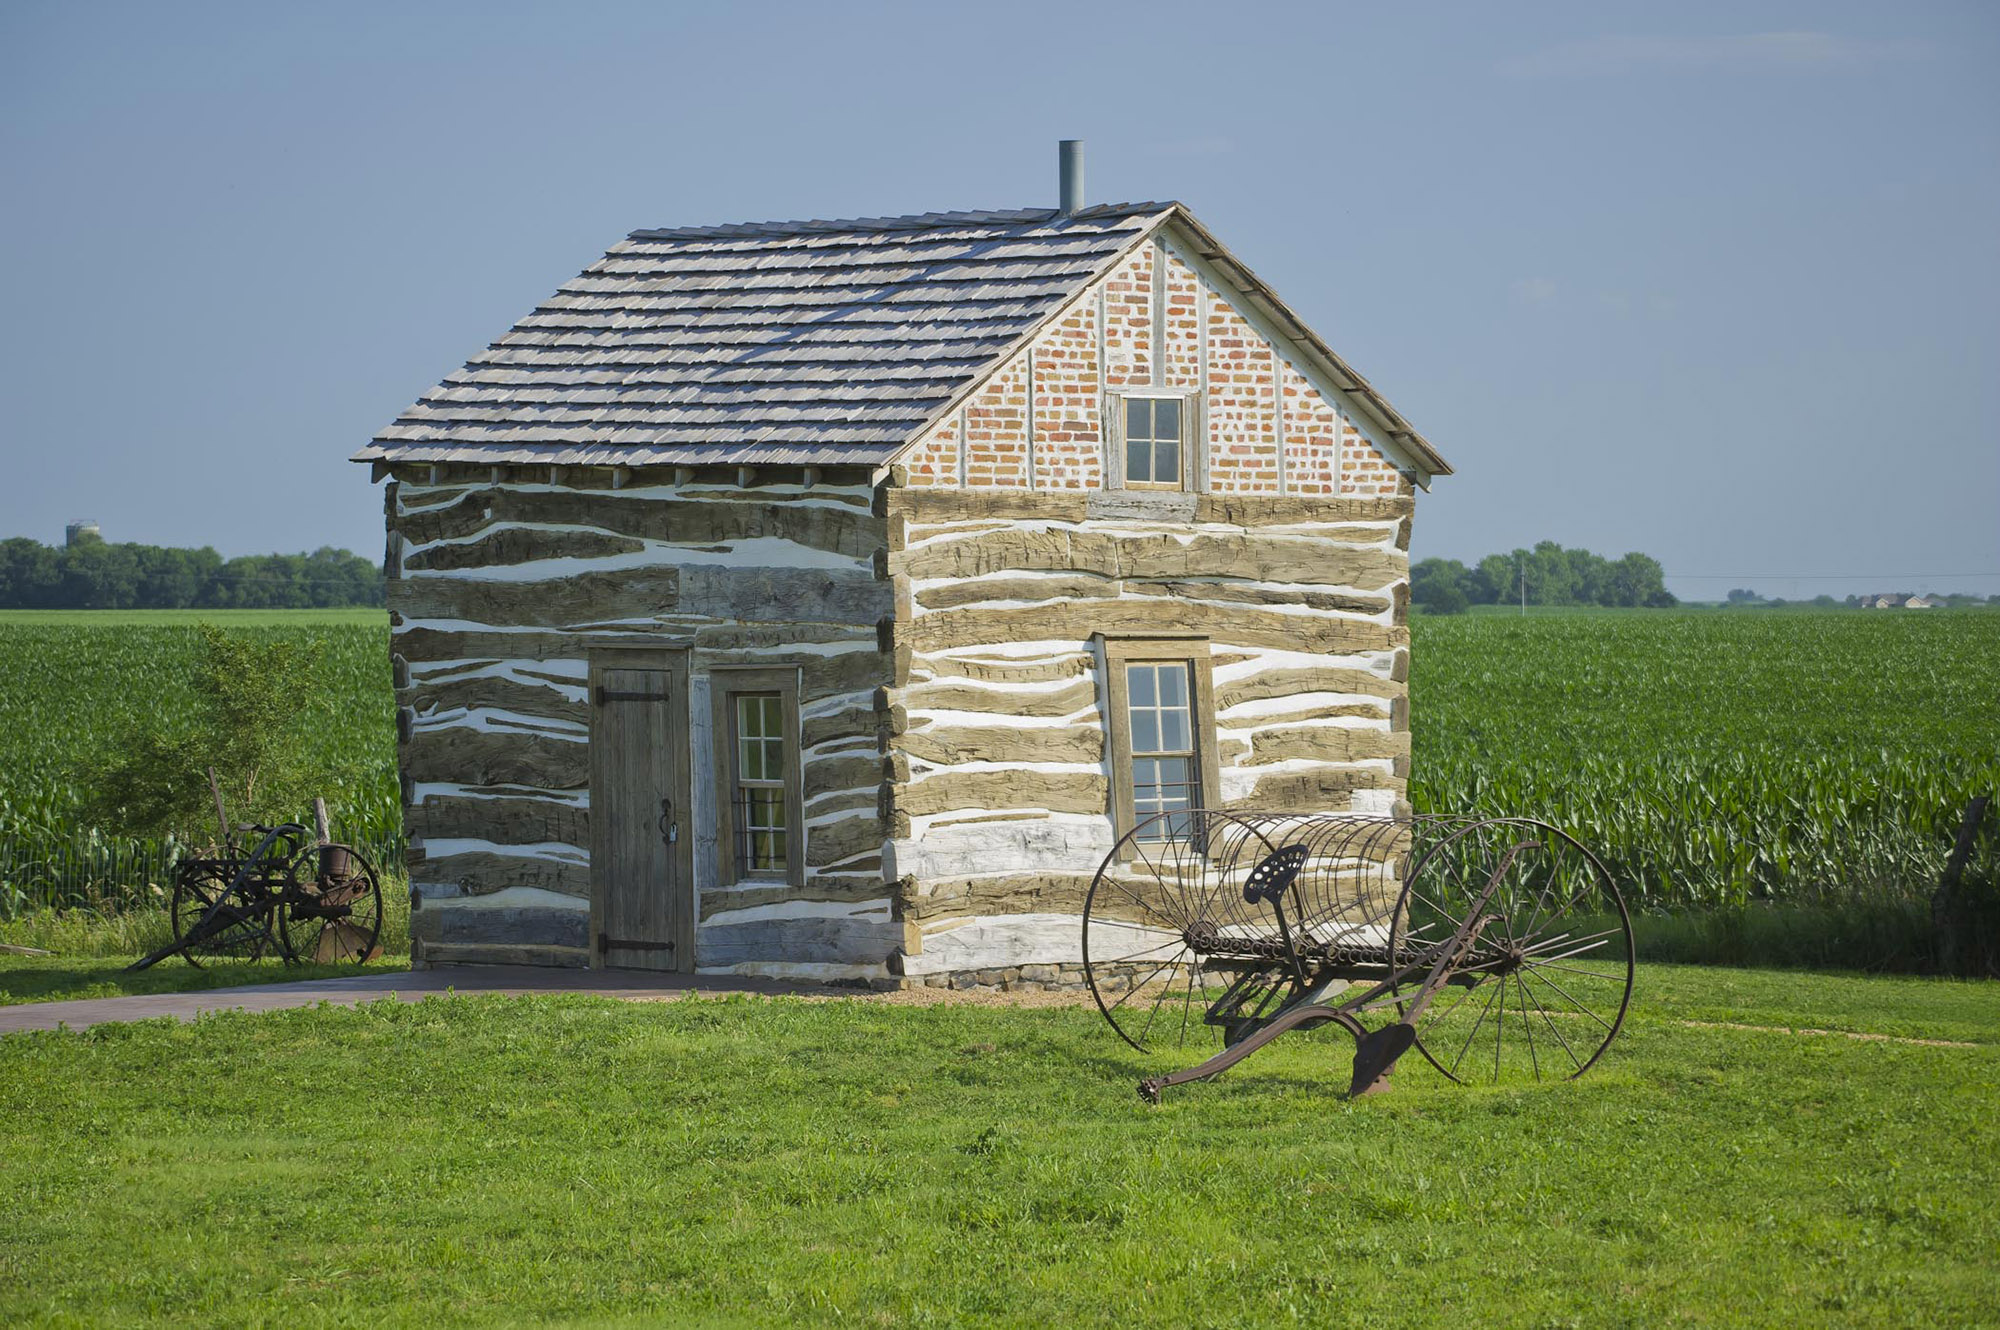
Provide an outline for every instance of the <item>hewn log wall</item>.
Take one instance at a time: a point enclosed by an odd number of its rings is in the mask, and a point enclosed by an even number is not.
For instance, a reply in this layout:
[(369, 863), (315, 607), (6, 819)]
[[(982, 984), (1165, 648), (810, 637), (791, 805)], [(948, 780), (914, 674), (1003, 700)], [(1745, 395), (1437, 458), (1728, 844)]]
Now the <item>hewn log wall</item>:
[(1214, 677), (1214, 735), (1225, 807), (1389, 813), (1403, 797), (1407, 766), (1407, 558), (1410, 498), (1164, 497), (1150, 519), (1140, 498), (905, 489), (888, 493), (888, 568), (897, 604), (892, 683), (885, 696), (893, 781), (884, 798), (899, 911), (914, 933), (903, 968), (911, 976), (1073, 960), (1083, 893), (1113, 840), (1106, 678), (1092, 635), (1206, 636)]
[[(892, 916), (882, 877), (877, 695), (888, 670), (877, 625), (891, 610), (888, 584), (878, 575), (886, 534), (864, 476), (738, 486), (736, 472), (659, 476), (518, 469), (453, 468), (407, 468), (389, 489), (390, 591), (407, 827), (412, 839), (413, 934), (429, 957), (585, 962), (590, 891), (587, 654), (600, 644), (690, 648), (692, 778), (700, 967), (817, 975), (880, 974), (904, 933)], [(708, 684), (714, 669), (745, 665), (798, 668), (807, 867), (800, 882), (724, 885), (727, 847), (716, 846)]]

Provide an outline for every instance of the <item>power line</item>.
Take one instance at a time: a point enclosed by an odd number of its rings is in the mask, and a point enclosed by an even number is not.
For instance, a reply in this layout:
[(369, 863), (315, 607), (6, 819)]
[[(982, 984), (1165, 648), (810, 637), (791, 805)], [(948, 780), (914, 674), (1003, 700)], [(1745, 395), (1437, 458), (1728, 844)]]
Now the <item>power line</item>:
[(1759, 578), (1768, 579), (1811, 580), (1876, 581), (1901, 579), (1926, 580), (1984, 578), (2000, 578), (2000, 572), (1831, 574), (1773, 573), (1693, 574), (1666, 572), (1665, 576), (1680, 580), (1725, 580)]

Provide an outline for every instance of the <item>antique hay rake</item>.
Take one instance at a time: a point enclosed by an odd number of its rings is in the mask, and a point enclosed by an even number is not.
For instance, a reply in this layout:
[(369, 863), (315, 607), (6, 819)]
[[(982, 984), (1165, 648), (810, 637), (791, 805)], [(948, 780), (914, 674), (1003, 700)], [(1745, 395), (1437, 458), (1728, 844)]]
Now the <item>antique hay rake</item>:
[[(1100, 867), (1085, 903), (1082, 959), (1099, 1008), (1121, 1037), (1141, 1051), (1221, 1040), (1223, 1050), (1192, 1067), (1140, 1082), (1140, 1094), (1154, 1103), (1165, 1088), (1215, 1076), (1288, 1032), (1332, 1022), (1357, 1041), (1350, 1095), (1379, 1092), (1402, 1055), (1414, 1046), (1446, 1078), (1471, 1084), (1575, 1078), (1596, 1063), (1621, 1028), (1633, 982), (1633, 948), (1628, 911), (1600, 861), (1573, 837), (1546, 823), (1526, 818), (1384, 817), (1195, 810), (1155, 814), (1122, 839)], [(1363, 1018), (1376, 1011), (1392, 1018), (1372, 1030)]]

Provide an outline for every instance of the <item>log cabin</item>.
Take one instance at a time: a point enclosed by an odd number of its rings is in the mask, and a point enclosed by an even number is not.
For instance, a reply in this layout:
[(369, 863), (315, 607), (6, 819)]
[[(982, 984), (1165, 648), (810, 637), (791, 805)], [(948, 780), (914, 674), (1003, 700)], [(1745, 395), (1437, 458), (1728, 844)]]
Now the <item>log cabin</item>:
[(1077, 983), (1080, 901), (1113, 843), (1152, 813), (1190, 806), (1383, 813), (1402, 808), (1408, 773), (1408, 557), (1415, 492), (1451, 468), (1399, 413), (1178, 202), (1084, 206), (1067, 149), (1061, 207), (634, 231), (355, 454), (385, 486), (391, 643), (415, 960), (632, 967), (868, 983), (1036, 988)]

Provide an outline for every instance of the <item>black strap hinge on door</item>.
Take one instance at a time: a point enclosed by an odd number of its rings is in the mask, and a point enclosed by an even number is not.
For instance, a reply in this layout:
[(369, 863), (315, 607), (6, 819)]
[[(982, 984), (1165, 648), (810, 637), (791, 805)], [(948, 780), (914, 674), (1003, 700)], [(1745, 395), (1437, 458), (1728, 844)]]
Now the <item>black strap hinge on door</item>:
[(600, 705), (612, 702), (666, 702), (670, 700), (668, 694), (656, 694), (644, 692), (620, 691), (609, 690), (601, 685), (596, 690), (596, 701)]
[(671, 941), (617, 939), (611, 938), (607, 933), (599, 932), (597, 940), (600, 953), (616, 948), (639, 951), (673, 951), (676, 945)]

